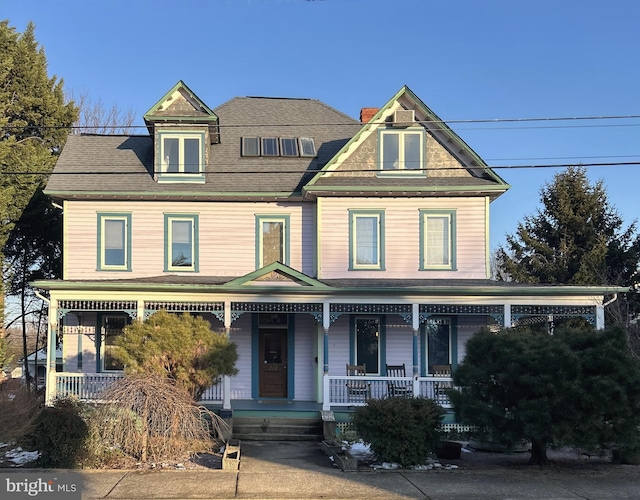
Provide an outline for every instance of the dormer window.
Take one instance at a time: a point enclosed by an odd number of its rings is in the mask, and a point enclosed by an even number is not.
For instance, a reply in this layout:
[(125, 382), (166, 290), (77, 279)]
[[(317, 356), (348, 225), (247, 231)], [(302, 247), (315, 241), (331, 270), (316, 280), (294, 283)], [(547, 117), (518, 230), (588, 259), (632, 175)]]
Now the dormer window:
[(204, 160), (205, 156), (204, 152), (205, 138), (204, 132), (188, 131), (159, 131), (158, 136), (158, 162), (156, 171), (158, 182), (204, 182), (205, 164)]
[(381, 173), (400, 173), (418, 175), (424, 175), (424, 162), (425, 154), (424, 150), (425, 138), (425, 133), (423, 127), (417, 128), (409, 128), (400, 130), (396, 129), (380, 129), (379, 136), (379, 161)]

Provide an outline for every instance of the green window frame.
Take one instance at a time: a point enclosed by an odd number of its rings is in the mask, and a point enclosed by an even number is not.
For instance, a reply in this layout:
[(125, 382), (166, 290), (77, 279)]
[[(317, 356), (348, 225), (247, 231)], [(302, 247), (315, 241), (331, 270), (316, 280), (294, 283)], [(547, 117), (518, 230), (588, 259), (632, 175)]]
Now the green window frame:
[(456, 231), (456, 210), (420, 210), (420, 270), (456, 270), (456, 242), (457, 238)]
[(286, 265), (290, 265), (290, 216), (286, 215), (256, 214), (255, 218), (256, 222), (255, 253), (256, 257), (255, 264), (257, 270), (277, 260)]
[(430, 317), (422, 324), (421, 337), (422, 376), (434, 375), (433, 365), (450, 365), (452, 372), (457, 365), (457, 328), (455, 318), (447, 317)]
[(425, 176), (425, 131), (423, 127), (413, 127), (405, 129), (381, 128), (378, 131), (378, 152), (379, 174)]
[(131, 271), (131, 225), (132, 215), (129, 213), (111, 213), (97, 212), (97, 271)]
[(205, 132), (168, 130), (158, 132), (157, 159), (157, 182), (205, 182), (205, 168), (204, 164), (205, 154)]
[(382, 375), (382, 371), (386, 364), (386, 316), (352, 315), (350, 323), (350, 364), (357, 365), (366, 365), (366, 374), (377, 375)]
[(385, 270), (385, 255), (384, 210), (349, 210), (349, 270)]
[(199, 272), (199, 216), (196, 214), (164, 214), (164, 233), (165, 239), (164, 243), (165, 251), (165, 272)]

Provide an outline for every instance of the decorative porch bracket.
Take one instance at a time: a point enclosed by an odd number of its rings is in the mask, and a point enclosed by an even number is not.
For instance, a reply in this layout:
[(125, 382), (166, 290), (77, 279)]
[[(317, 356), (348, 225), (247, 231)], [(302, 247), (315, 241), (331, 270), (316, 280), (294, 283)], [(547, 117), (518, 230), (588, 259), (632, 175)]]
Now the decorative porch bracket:
[(412, 304), (372, 304), (350, 303), (330, 303), (330, 313), (331, 323), (335, 322), (341, 314), (396, 314), (401, 316), (406, 323), (412, 324)]
[(432, 315), (484, 315), (492, 317), (500, 326), (504, 326), (504, 306), (500, 305), (466, 305), (444, 304), (419, 304), (419, 313), (420, 323), (425, 323)]
[(222, 322), (224, 321), (224, 302), (187, 302), (165, 301), (144, 301), (144, 318), (145, 320), (160, 310), (165, 310), (172, 313), (185, 312), (205, 312), (213, 314), (216, 318)]
[(58, 304), (57, 317), (59, 322), (69, 313), (73, 311), (85, 312), (106, 311), (112, 311), (123, 312), (130, 316), (132, 319), (136, 319), (138, 314), (137, 301), (118, 301), (96, 300), (60, 300)]
[(547, 322), (549, 317), (557, 318), (578, 317), (582, 317), (592, 325), (596, 324), (597, 306), (551, 306), (529, 305), (511, 305), (512, 323), (512, 327), (526, 322), (527, 319), (535, 322), (535, 318), (541, 318), (538, 322)]
[(231, 302), (231, 322), (236, 321), (244, 312), (259, 313), (307, 313), (312, 315), (317, 322), (322, 323), (323, 313), (323, 303), (292, 303), (258, 302)]

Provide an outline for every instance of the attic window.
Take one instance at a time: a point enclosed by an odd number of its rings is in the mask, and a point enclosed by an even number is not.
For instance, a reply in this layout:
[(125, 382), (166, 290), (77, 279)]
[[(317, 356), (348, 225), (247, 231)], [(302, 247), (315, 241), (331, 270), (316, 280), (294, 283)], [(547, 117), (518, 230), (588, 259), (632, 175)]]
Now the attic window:
[(281, 146), (282, 156), (298, 157), (298, 151), (297, 142), (295, 138), (281, 138)]
[(300, 156), (308, 156), (312, 157), (316, 154), (314, 142), (313, 138), (299, 138), (300, 148)]
[(163, 131), (158, 134), (159, 143), (156, 173), (159, 182), (204, 182), (204, 151), (205, 137), (203, 133), (191, 131)]
[(278, 140), (275, 138), (262, 138), (262, 156), (278, 156)]
[(260, 156), (259, 144), (260, 142), (258, 137), (242, 137), (242, 156)]

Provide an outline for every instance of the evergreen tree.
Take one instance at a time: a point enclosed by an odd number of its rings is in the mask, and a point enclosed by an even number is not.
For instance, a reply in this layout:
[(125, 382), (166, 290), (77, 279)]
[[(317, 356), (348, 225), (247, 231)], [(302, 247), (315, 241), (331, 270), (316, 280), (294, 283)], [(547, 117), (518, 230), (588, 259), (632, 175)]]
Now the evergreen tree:
[(230, 341), (225, 334), (211, 331), (210, 325), (205, 319), (187, 314), (177, 315), (159, 310), (145, 321), (136, 321), (126, 327), (124, 333), (116, 339), (116, 344), (119, 348), (114, 354), (125, 366), (125, 372), (133, 374), (154, 374), (172, 380), (198, 400), (206, 389), (214, 383), (220, 375), (232, 375), (236, 373), (235, 364), (237, 357), (236, 345)]
[[(541, 208), (533, 215), (526, 216), (523, 222), (519, 223), (515, 234), (507, 235), (506, 245), (499, 248), (496, 257), (498, 279), (509, 279), (523, 283), (568, 284), (583, 285), (616, 285), (632, 287), (640, 282), (640, 276), (637, 271), (640, 263), (640, 239), (635, 221), (625, 228), (623, 219), (609, 201), (602, 179), (591, 185), (584, 167), (571, 167), (555, 175), (553, 182), (546, 184), (540, 191)], [(621, 299), (629, 309), (624, 314), (636, 314), (638, 310), (638, 293), (630, 293)], [(618, 321), (624, 322), (628, 318), (618, 317)]]
[(456, 388), (449, 393), (457, 416), (463, 423), (477, 427), (482, 435), (509, 446), (525, 439), (531, 443), (530, 463), (541, 465), (548, 463), (546, 452), (548, 445), (574, 445), (596, 451), (617, 446), (637, 446), (640, 421), (640, 367), (635, 363), (626, 347), (624, 332), (619, 326), (600, 331), (586, 330), (557, 331), (553, 336), (526, 330), (504, 330), (496, 334), (481, 332), (468, 341), (466, 356), (453, 375)]
[[(63, 81), (47, 75), (47, 63), (44, 51), (38, 44), (34, 36), (35, 28), (31, 22), (23, 34), (18, 34), (6, 21), (0, 21), (0, 259), (4, 260), (2, 253), (12, 231), (36, 191), (43, 187), (69, 132), (70, 127), (78, 117), (78, 110), (73, 103), (64, 101)], [(0, 300), (0, 323), (4, 323), (3, 302)], [(49, 224), (42, 219), (42, 229)], [(5, 296), (0, 288), (0, 298)]]

